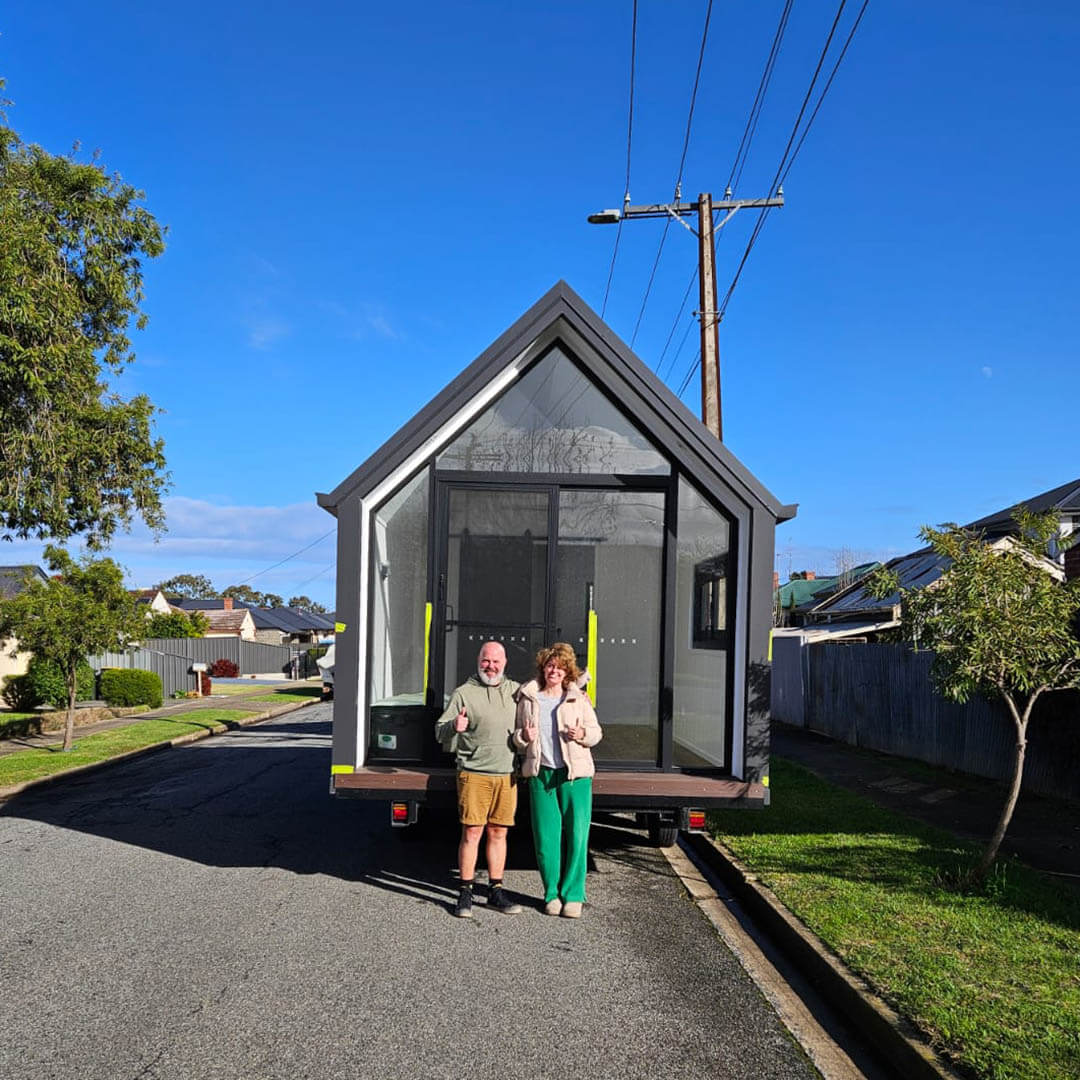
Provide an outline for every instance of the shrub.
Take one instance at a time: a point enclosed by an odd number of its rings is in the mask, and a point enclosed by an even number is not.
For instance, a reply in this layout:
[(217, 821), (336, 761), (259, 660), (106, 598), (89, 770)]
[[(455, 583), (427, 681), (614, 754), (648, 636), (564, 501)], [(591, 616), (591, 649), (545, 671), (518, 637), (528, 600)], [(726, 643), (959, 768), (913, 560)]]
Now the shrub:
[(211, 679), (209, 673), (205, 672), (199, 672), (200, 690), (202, 696), (209, 696), (211, 692)]
[(238, 665), (229, 659), (221, 658), (213, 663), (210, 668), (210, 675), (216, 678), (234, 678), (238, 676), (239, 672)]
[(155, 673), (139, 669), (124, 669), (110, 668), (103, 671), (101, 677), (101, 694), (103, 699), (111, 705), (125, 707), (144, 705), (156, 708), (161, 706), (163, 699), (162, 679)]
[[(67, 708), (68, 695), (65, 677), (58, 664), (35, 656), (30, 662), (26, 673), (18, 676), (8, 676), (2, 694), (5, 702), (14, 710), (26, 711), (41, 705), (50, 705), (57, 709)], [(76, 674), (76, 701), (90, 700), (94, 697), (95, 685), (94, 671), (84, 662), (78, 666)]]
[(32, 710), (36, 704), (28, 677), (24, 672), (24, 674), (5, 676), (2, 696), (4, 701), (12, 711), (24, 712)]

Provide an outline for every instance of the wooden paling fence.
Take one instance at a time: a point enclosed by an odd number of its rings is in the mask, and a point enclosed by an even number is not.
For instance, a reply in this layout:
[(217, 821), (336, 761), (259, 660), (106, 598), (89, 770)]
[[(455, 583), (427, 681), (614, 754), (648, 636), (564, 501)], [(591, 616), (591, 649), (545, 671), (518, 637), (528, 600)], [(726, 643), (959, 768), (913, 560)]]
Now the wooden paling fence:
[[(975, 697), (963, 705), (949, 702), (934, 690), (930, 677), (933, 654), (893, 644), (801, 643), (788, 640), (773, 655), (773, 714), (778, 720), (806, 727), (850, 744), (913, 759), (978, 776), (1004, 780), (1010, 775), (1015, 739), (1014, 728), (1003, 704)], [(1067, 691), (1043, 695), (1036, 707), (1029, 729), (1024, 788), (1033, 792), (1080, 800), (1080, 692)]]

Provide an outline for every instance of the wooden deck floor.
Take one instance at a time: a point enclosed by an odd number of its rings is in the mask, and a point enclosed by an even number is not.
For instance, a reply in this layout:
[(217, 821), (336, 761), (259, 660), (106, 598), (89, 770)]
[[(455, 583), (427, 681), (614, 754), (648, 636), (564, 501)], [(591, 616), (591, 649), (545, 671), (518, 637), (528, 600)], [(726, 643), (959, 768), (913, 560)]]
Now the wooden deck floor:
[[(605, 809), (689, 806), (721, 806), (763, 804), (766, 798), (766, 788), (758, 783), (749, 783), (728, 777), (699, 774), (599, 770), (593, 780), (594, 806)], [(452, 768), (403, 768), (384, 766), (361, 767), (352, 774), (334, 775), (334, 792), (343, 796), (370, 799), (397, 799), (450, 805), (454, 802), (455, 772)]]

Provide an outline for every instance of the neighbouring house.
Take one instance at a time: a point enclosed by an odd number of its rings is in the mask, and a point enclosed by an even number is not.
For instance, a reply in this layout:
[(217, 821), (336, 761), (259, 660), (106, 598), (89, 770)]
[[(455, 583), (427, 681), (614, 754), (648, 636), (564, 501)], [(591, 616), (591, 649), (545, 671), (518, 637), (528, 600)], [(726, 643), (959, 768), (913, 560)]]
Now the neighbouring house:
[(156, 614), (168, 615), (178, 609), (169, 602), (164, 593), (159, 589), (133, 589), (128, 591), (134, 597), (137, 607), (145, 610), (147, 619)]
[(335, 624), (332, 617), (289, 607), (265, 608), (245, 604), (230, 597), (222, 598), (186, 599), (177, 600), (177, 606), (186, 611), (198, 610), (208, 615), (215, 610), (248, 610), (251, 614), (255, 629), (254, 640), (273, 645), (310, 645), (333, 638)]
[(333, 640), (334, 623), (328, 616), (290, 607), (272, 608), (251, 607), (256, 629), (256, 640), (270, 644), (293, 645), (313, 645), (328, 639)]
[[(772, 646), (773, 674), (771, 692), (773, 716), (785, 722), (803, 726), (818, 689), (811, 687), (809, 647), (830, 644), (882, 643), (891, 640), (900, 624), (900, 590), (880, 599), (871, 595), (865, 581), (858, 581), (826, 598), (814, 600), (802, 616), (801, 625), (774, 629)], [(948, 568), (949, 560), (926, 546), (888, 561), (884, 566), (897, 575), (901, 591), (932, 586)], [(1019, 502), (1035, 513), (1054, 511), (1060, 515), (1062, 540), (1080, 529), (1080, 478)], [(1017, 526), (1012, 516), (1017, 503), (969, 523), (965, 528), (982, 532), (989, 544), (1004, 549), (1013, 544)], [(1047, 573), (1060, 580), (1070, 579), (1080, 574), (1080, 544), (1039, 561)]]
[(202, 609), (202, 613), (207, 619), (209, 624), (203, 636), (207, 638), (235, 636), (248, 641), (256, 640), (255, 624), (250, 611), (244, 608), (218, 608), (216, 609)]
[[(801, 624), (819, 640), (857, 636), (875, 635), (899, 625), (900, 592), (881, 599), (871, 597), (865, 582), (857, 581), (846, 588), (816, 602), (805, 613)], [(1034, 514), (1055, 511), (1061, 518), (1060, 536), (1064, 539), (1080, 529), (1080, 478), (971, 522), (965, 528), (983, 533), (987, 541), (997, 547), (1008, 548), (1017, 530), (1012, 511), (1021, 503)], [(931, 584), (948, 568), (948, 560), (927, 546), (888, 561), (885, 567), (898, 575), (901, 589), (921, 588)], [(1065, 551), (1058, 547), (1053, 558), (1041, 560), (1047, 572), (1060, 579), (1077, 576), (1079, 546)]]
[[(15, 596), (22, 591), (28, 573), (39, 576), (43, 581), (48, 579), (44, 571), (38, 566), (27, 564), (23, 565), (0, 566), (0, 597), (6, 598)], [(5, 677), (25, 674), (31, 657), (31, 653), (18, 650), (18, 642), (14, 639), (7, 639), (0, 642), (0, 688)]]
[(813, 570), (794, 573), (786, 584), (780, 585), (777, 578), (774, 582), (774, 605), (776, 626), (801, 626), (809, 609), (857, 581), (881, 564), (877, 562), (868, 562), (854, 567), (840, 574), (831, 576), (818, 576)]

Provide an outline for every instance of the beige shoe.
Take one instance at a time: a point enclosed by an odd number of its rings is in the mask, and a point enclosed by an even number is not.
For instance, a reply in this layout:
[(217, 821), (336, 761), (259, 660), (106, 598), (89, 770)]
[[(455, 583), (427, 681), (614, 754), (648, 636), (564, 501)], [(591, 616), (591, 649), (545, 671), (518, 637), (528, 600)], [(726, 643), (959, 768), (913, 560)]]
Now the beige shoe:
[(581, 917), (583, 902), (566, 902), (562, 907), (561, 913), (563, 917), (576, 919)]
[(554, 898), (546, 903), (544, 910), (546, 915), (557, 916), (561, 914), (563, 910), (563, 902), (558, 898)]

